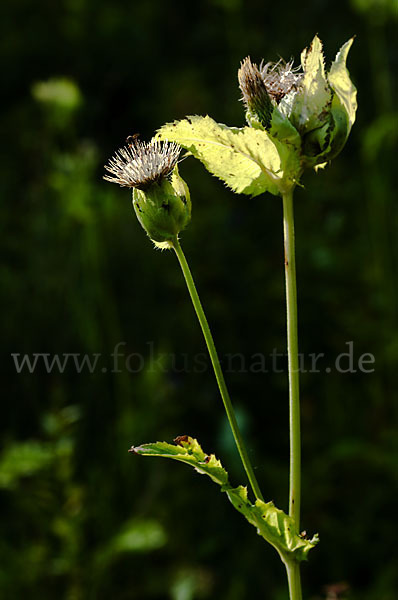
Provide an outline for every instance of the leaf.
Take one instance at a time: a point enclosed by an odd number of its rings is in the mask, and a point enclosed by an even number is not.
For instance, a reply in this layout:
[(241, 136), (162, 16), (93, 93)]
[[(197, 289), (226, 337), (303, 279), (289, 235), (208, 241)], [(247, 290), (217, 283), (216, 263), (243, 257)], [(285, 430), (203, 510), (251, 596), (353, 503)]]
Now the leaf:
[(354, 38), (350, 38), (341, 48), (337, 54), (335, 59), (332, 64), (328, 75), (328, 79), (331, 87), (336, 94), (347, 113), (349, 122), (349, 129), (347, 135), (350, 131), (355, 119), (357, 107), (357, 91), (350, 78), (349, 72), (346, 66), (346, 61), (348, 53), (353, 43)]
[(292, 121), (301, 132), (305, 133), (323, 125), (327, 117), (327, 109), (331, 102), (332, 98), (332, 93), (325, 74), (324, 60), (321, 40), (316, 35), (309, 48), (302, 51), (301, 60), (304, 74), (301, 86), (294, 99), (294, 103), (292, 113)]
[(256, 528), (259, 535), (276, 548), (280, 555), (285, 559), (306, 560), (308, 553), (318, 542), (317, 534), (310, 540), (297, 534), (293, 519), (274, 506), (273, 502), (266, 503), (258, 499), (253, 506), (248, 499), (247, 489), (242, 486), (232, 489), (228, 479), (228, 474), (214, 454), (206, 455), (195, 438), (187, 436), (181, 436), (175, 439), (177, 445), (160, 442), (132, 447), (130, 451), (140, 455), (164, 457), (187, 463), (194, 467), (199, 473), (208, 475), (213, 481), (221, 486), (221, 491), (226, 492), (233, 506)]
[(266, 503), (257, 499), (254, 505), (249, 502), (247, 496), (247, 487), (239, 486), (238, 488), (225, 490), (231, 502), (236, 509), (243, 514), (250, 523), (257, 528), (257, 532), (267, 541), (276, 548), (279, 553), (284, 556), (294, 554), (297, 561), (307, 560), (309, 551), (317, 544), (319, 540), (317, 534), (310, 540), (305, 539), (305, 537), (298, 535), (295, 528), (294, 520), (279, 509), (271, 502)]
[(177, 445), (173, 445), (165, 442), (159, 442), (146, 444), (136, 447), (132, 447), (130, 451), (142, 455), (164, 457), (180, 461), (192, 465), (200, 474), (206, 474), (216, 483), (222, 486), (228, 484), (228, 474), (222, 466), (220, 461), (216, 459), (215, 454), (206, 455), (203, 451), (197, 440), (188, 436), (181, 436), (176, 439)]
[(349, 129), (348, 115), (338, 96), (335, 94), (332, 101), (330, 113), (330, 122), (306, 135), (303, 145), (303, 152), (305, 155), (305, 160), (304, 165), (308, 167), (315, 167), (317, 164), (326, 162), (331, 160), (340, 153), (344, 146), (348, 137)]
[(164, 125), (158, 132), (158, 137), (164, 140), (175, 141), (188, 150), (205, 165), (208, 170), (222, 180), (235, 192), (255, 196), (267, 191), (275, 195), (280, 194), (289, 183), (299, 176), (300, 166), (298, 155), (293, 145), (281, 142), (271, 137), (267, 132), (248, 127), (238, 128), (230, 128), (225, 125), (216, 123), (211, 117), (191, 116), (183, 120)]

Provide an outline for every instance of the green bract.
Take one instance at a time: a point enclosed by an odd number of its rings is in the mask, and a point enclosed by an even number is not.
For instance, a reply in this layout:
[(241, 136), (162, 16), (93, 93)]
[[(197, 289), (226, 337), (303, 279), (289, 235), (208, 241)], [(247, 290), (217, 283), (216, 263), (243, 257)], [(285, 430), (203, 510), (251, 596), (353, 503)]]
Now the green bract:
[(318, 542), (317, 534), (310, 540), (296, 531), (293, 519), (274, 506), (273, 502), (266, 503), (257, 499), (254, 505), (249, 501), (246, 487), (240, 486), (235, 488), (230, 485), (227, 472), (213, 454), (207, 455), (202, 449), (197, 440), (188, 436), (181, 436), (175, 440), (177, 445), (169, 444), (165, 442), (159, 442), (132, 447), (130, 451), (137, 454), (148, 456), (153, 456), (170, 458), (193, 466), (197, 472), (208, 475), (214, 482), (221, 486), (221, 491), (225, 492), (234, 507), (245, 516), (249, 523), (256, 527), (258, 533), (276, 549), (284, 561), (294, 560), (299, 561), (306, 560), (309, 552)]
[(162, 248), (162, 244), (167, 247), (169, 242), (188, 225), (191, 217), (191, 204), (189, 190), (185, 182), (179, 174), (176, 165), (170, 178), (165, 178), (152, 184), (144, 190), (133, 188), (133, 204), (136, 215), (140, 223), (154, 243)]
[(260, 66), (253, 65), (248, 57), (244, 60), (239, 71), (239, 81), (247, 111), (246, 115), (249, 125), (241, 128), (233, 128), (217, 123), (209, 117), (194, 116), (163, 126), (158, 133), (158, 139), (176, 141), (202, 162), (209, 171), (221, 179), (235, 192), (255, 196), (267, 191), (281, 196), (298, 182), (304, 170), (322, 165), (336, 156), (343, 148), (355, 119), (356, 107), (356, 90), (350, 79), (345, 63), (353, 38), (346, 42), (338, 53), (328, 73), (326, 73), (321, 41), (316, 35), (309, 48), (302, 51), (300, 68), (294, 70), (292, 63)]
[(316, 35), (310, 47), (302, 52), (301, 62), (304, 75), (301, 89), (296, 94), (286, 115), (299, 132), (303, 141), (303, 165), (311, 167), (329, 161), (341, 151), (347, 139), (354, 121), (357, 107), (356, 96), (356, 89), (350, 79), (346, 64), (347, 55), (353, 42), (353, 38), (346, 42), (337, 54), (328, 74), (325, 73), (321, 41)]

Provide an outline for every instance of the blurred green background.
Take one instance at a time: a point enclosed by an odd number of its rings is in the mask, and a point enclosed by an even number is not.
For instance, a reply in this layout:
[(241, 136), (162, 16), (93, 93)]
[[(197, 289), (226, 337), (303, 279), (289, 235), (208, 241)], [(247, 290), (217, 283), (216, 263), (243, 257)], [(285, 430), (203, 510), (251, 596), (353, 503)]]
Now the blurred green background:
[[(398, 351), (397, 314), (397, 234), (396, 151), (397, 131), (392, 74), (397, 68), (395, 0), (311, 0), (305, 3), (232, 0), (177, 1), (71, 0), (5, 0), (2, 5), (0, 45), (2, 63), (1, 256), (1, 295), (3, 368), (0, 473), (0, 597), (9, 600), (100, 600), (287, 599), (284, 570), (275, 551), (265, 544), (212, 483), (180, 464), (128, 455), (130, 445), (188, 434), (198, 437), (206, 451), (219, 455), (236, 484), (245, 482), (210, 367), (197, 368), (206, 350), (174, 255), (154, 250), (132, 213), (129, 191), (102, 181), (103, 165), (130, 133), (147, 140), (162, 123), (191, 114), (209, 114), (220, 122), (241, 127), (245, 122), (237, 81), (239, 62), (249, 53), (254, 61), (298, 57), (317, 32), (323, 41), (328, 63), (345, 40), (357, 34), (348, 65), (358, 90), (359, 116), (343, 153), (324, 172), (307, 174), (295, 197), (301, 352), (326, 354), (319, 373), (302, 374), (303, 480), (303, 527), (311, 534), (318, 530), (322, 541), (303, 568), (304, 599), (394, 600), (398, 584), (396, 541), (397, 456), (398, 452), (396, 378)], [(241, 352), (246, 366), (235, 361), (226, 376), (264, 496), (286, 510), (288, 486), (288, 420), (286, 362), (280, 358), (282, 372), (248, 373), (253, 353), (286, 352), (281, 201), (269, 195), (253, 199), (232, 194), (191, 158), (179, 168), (191, 190), (194, 219), (182, 238), (222, 358)], [(94, 373), (85, 368), (46, 369), (41, 358), (31, 374), (26, 367), (18, 374), (12, 354), (26, 354), (100, 354)], [(355, 361), (365, 352), (375, 355), (374, 373), (325, 373), (325, 366), (347, 349), (351, 340)], [(112, 353), (120, 341), (118, 362), (116, 370)]]

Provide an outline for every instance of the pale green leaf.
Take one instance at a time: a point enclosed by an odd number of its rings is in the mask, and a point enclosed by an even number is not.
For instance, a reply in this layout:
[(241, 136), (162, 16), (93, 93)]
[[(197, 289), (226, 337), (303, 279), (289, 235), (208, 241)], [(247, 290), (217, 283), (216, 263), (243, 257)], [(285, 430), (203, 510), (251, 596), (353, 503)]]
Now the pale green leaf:
[(299, 177), (300, 165), (298, 156), (294, 146), (279, 141), (273, 138), (265, 131), (248, 127), (238, 128), (232, 128), (217, 123), (208, 116), (190, 116), (183, 120), (164, 125), (157, 134), (160, 139), (177, 142), (202, 162), (209, 171), (221, 179), (235, 192), (255, 196), (267, 191), (278, 196), (289, 183)]
[(147, 444), (131, 448), (132, 452), (142, 455), (164, 457), (169, 458), (186, 463), (194, 467), (199, 473), (208, 475), (216, 483), (222, 486), (228, 484), (228, 474), (222, 466), (220, 461), (216, 459), (215, 454), (206, 455), (203, 451), (197, 440), (188, 436), (181, 436), (176, 439), (177, 445), (170, 444), (165, 442), (159, 442)]
[(253, 506), (249, 501), (247, 495), (247, 489), (241, 485), (238, 488), (225, 490), (231, 502), (236, 509), (243, 514), (250, 523), (257, 528), (258, 534), (275, 547), (282, 556), (295, 555), (296, 560), (301, 561), (307, 559), (308, 552), (319, 542), (317, 534), (310, 541), (303, 536), (297, 534), (294, 522), (292, 518), (279, 509), (271, 502), (266, 503), (258, 499)]
[(333, 90), (338, 96), (341, 103), (347, 112), (349, 123), (349, 127), (348, 134), (355, 120), (357, 105), (357, 91), (350, 78), (349, 72), (346, 66), (346, 61), (348, 53), (353, 43), (354, 38), (350, 38), (342, 47), (337, 54), (335, 60), (332, 64), (328, 76), (329, 83)]
[(133, 447), (130, 451), (141, 455), (171, 458), (192, 465), (199, 473), (208, 475), (212, 480), (221, 486), (222, 491), (226, 492), (232, 504), (251, 524), (257, 528), (257, 532), (268, 542), (274, 546), (283, 558), (294, 558), (299, 561), (306, 559), (309, 551), (318, 543), (318, 535), (309, 540), (303, 535), (298, 535), (292, 518), (287, 515), (281, 510), (276, 508), (272, 502), (266, 503), (258, 499), (254, 505), (248, 500), (247, 489), (242, 486), (232, 489), (228, 479), (228, 474), (213, 454), (209, 455), (205, 454), (197, 440), (188, 436), (181, 436), (175, 440), (177, 445), (160, 442)]
[(324, 60), (321, 40), (316, 35), (309, 48), (302, 51), (301, 60), (304, 74), (301, 86), (294, 99), (291, 118), (296, 127), (303, 133), (310, 131), (323, 125), (327, 117), (327, 109), (331, 102), (332, 97), (332, 93), (325, 74)]

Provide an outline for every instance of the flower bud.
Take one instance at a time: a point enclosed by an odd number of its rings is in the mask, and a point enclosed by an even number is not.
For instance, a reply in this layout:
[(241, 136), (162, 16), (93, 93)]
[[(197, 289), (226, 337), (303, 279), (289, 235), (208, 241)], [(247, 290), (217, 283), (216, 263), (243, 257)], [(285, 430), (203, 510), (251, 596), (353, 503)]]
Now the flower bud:
[(240, 88), (242, 92), (242, 99), (246, 107), (246, 118), (249, 125), (255, 128), (268, 129), (270, 125), (273, 108), (274, 108), (257, 65), (252, 63), (249, 56), (242, 61), (241, 66), (238, 72), (238, 79)]
[(191, 217), (191, 203), (188, 187), (179, 174), (176, 165), (170, 179), (164, 178), (160, 181), (152, 184), (143, 191), (137, 188), (133, 189), (133, 204), (135, 212), (140, 223), (147, 233), (150, 238), (158, 245), (164, 243), (163, 247), (167, 247), (169, 242), (188, 225)]
[(127, 147), (120, 149), (105, 167), (113, 176), (104, 176), (105, 180), (127, 187), (133, 188), (133, 206), (139, 222), (156, 245), (163, 248), (170, 247), (170, 243), (177, 234), (189, 223), (191, 216), (191, 206), (189, 190), (186, 184), (179, 174), (177, 166), (178, 158), (181, 149), (178, 144), (153, 140), (148, 143), (142, 143), (132, 137), (132, 143)]

